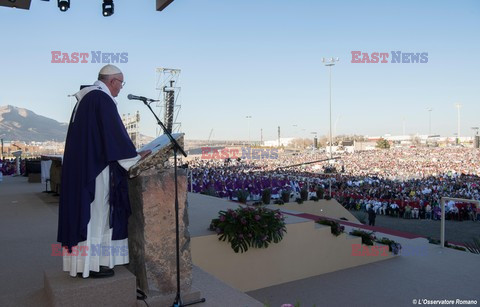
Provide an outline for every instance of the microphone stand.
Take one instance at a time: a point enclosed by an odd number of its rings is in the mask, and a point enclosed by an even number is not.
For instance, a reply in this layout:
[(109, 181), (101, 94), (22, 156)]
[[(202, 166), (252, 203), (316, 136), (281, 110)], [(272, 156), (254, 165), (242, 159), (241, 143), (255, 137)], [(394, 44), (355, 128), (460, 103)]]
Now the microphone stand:
[(176, 307), (187, 306), (205, 302), (205, 298), (201, 298), (200, 300), (192, 302), (185, 304), (183, 304), (181, 297), (180, 274), (180, 266), (179, 227), (179, 211), (178, 194), (177, 171), (177, 152), (179, 151), (185, 158), (187, 155), (183, 149), (174, 138), (157, 116), (150, 106), (146, 99), (142, 99), (142, 100), (152, 113), (157, 121), (157, 124), (162, 128), (164, 132), (168, 137), (173, 145), (174, 157), (174, 174), (175, 196), (175, 213), (176, 235), (176, 265), (177, 291), (174, 303), (173, 303), (172, 307)]

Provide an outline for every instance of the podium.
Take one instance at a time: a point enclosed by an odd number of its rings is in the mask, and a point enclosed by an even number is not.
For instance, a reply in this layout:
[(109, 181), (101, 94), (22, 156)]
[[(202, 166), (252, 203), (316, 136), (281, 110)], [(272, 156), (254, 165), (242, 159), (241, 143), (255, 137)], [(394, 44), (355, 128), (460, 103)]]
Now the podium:
[[(176, 262), (174, 190), (174, 167), (167, 165), (172, 153), (172, 145), (166, 135), (162, 135), (139, 150), (152, 150), (151, 154), (131, 168), (129, 172), (129, 191), (132, 214), (129, 219), (128, 232), (130, 261), (128, 268), (136, 277), (137, 287), (144, 292), (151, 298), (155, 297), (157, 302), (165, 301), (169, 305), (175, 297), (176, 291)], [(191, 290), (192, 280), (192, 264), (190, 246), (190, 235), (188, 229), (187, 198), (187, 179), (186, 170), (178, 169), (178, 184), (180, 235), (180, 263), (181, 289), (187, 301), (200, 298), (200, 292)], [(184, 137), (182, 133), (172, 134), (176, 141), (183, 146)]]

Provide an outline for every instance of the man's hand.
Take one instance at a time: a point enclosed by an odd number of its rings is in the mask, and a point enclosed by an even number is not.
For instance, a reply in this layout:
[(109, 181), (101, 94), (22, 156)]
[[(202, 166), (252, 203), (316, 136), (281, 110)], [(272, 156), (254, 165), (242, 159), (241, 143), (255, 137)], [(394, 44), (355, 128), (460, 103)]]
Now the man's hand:
[(150, 154), (151, 154), (152, 151), (150, 150), (146, 150), (144, 151), (138, 152), (138, 153), (141, 157), (140, 161), (141, 160), (142, 160)]

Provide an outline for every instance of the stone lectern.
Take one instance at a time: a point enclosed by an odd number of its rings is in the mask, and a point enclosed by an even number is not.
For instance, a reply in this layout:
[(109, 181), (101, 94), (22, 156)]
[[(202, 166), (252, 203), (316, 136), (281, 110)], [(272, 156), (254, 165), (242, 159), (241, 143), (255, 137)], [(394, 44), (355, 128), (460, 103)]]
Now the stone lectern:
[[(150, 296), (159, 296), (170, 297), (176, 293), (176, 251), (174, 170), (172, 165), (166, 166), (172, 154), (172, 145), (166, 135), (162, 135), (139, 150), (151, 149), (152, 153), (130, 169), (129, 191), (132, 210), (132, 214), (129, 219), (128, 234), (130, 262), (127, 268), (136, 276), (137, 287)], [(185, 170), (179, 168), (177, 172), (178, 178), (180, 253), (180, 263), (181, 289), (183, 293), (191, 295), (192, 271), (192, 265), (190, 247), (190, 237), (188, 229), (187, 200), (187, 178)], [(183, 134), (172, 134), (178, 143), (183, 147)]]

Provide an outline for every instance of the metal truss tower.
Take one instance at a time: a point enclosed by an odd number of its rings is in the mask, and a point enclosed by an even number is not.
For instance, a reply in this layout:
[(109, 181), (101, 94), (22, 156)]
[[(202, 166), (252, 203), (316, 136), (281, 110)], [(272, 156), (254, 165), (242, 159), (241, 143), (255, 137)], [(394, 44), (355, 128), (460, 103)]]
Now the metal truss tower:
[[(181, 128), (181, 123), (177, 121), (181, 106), (178, 102), (179, 93), (181, 89), (178, 85), (178, 79), (181, 71), (180, 69), (160, 68), (156, 68), (156, 90), (160, 91), (158, 99), (161, 101), (155, 106), (159, 107), (159, 117), (164, 119), (164, 124), (170, 132), (179, 132)], [(157, 126), (156, 135), (158, 136), (163, 132)]]

